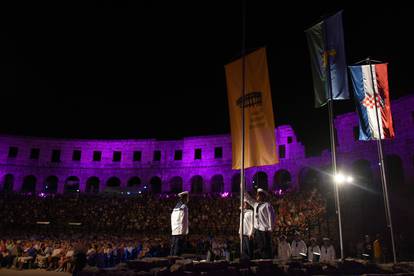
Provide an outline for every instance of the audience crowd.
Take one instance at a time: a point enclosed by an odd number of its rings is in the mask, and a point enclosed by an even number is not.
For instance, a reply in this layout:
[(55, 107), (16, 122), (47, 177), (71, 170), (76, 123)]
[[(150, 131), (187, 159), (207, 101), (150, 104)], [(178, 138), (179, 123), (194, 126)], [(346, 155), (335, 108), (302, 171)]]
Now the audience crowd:
[[(5, 194), (0, 196), (0, 267), (8, 267), (23, 268), (40, 267), (52, 270), (71, 272), (78, 264), (102, 267), (111, 267), (121, 262), (144, 257), (160, 257), (169, 255), (170, 235), (170, 215), (177, 199), (174, 195), (151, 196), (147, 195), (40, 195)], [(239, 197), (235, 195), (222, 194), (192, 196), (189, 203), (190, 233), (185, 246), (187, 253), (203, 255), (208, 259), (227, 259), (235, 257), (238, 251)], [(284, 234), (291, 238), (293, 233), (299, 231), (307, 241), (309, 228), (325, 220), (326, 204), (323, 198), (316, 190), (308, 192), (292, 193), (272, 196), (271, 201), (277, 213), (276, 230), (274, 234), (274, 254), (278, 254), (278, 238)], [(82, 251), (85, 255), (84, 264), (78, 260), (82, 258)]]

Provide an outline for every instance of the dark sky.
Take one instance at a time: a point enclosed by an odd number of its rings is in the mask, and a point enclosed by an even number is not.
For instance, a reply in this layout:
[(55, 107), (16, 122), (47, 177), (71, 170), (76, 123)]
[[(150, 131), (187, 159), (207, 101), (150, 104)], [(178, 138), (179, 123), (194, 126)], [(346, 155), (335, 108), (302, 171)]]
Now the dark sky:
[[(0, 29), (0, 65), (1, 133), (41, 136), (90, 138), (143, 138), (176, 139), (186, 136), (230, 133), (224, 70), (224, 65), (240, 54), (242, 34), (241, 1), (163, 1), (80, 1), (81, 5), (67, 5), (71, 1), (32, 2), (3, 1), (14, 3), (9, 6), (1, 4)], [(282, 4), (277, 1), (248, 1), (247, 22), (247, 48), (267, 47), (276, 124), (291, 124), (302, 142), (309, 148), (309, 153), (314, 153), (329, 146), (327, 109), (313, 109), (313, 92), (308, 51), (304, 31), (323, 15), (344, 9), (344, 26), (348, 64), (369, 57), (389, 62), (390, 93), (393, 99), (414, 92), (412, 64), (414, 60), (412, 10), (408, 7), (397, 6), (389, 3), (381, 8), (378, 1), (371, 7), (347, 4), (330, 4), (313, 2), (306, 5), (298, 1)], [(335, 104), (336, 114), (355, 110), (352, 101)]]

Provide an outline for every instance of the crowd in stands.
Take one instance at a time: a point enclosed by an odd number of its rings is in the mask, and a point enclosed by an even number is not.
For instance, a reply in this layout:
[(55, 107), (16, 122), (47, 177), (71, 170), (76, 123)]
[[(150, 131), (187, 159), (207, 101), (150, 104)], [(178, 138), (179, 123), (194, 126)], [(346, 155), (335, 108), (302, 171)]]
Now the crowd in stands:
[[(127, 260), (145, 257), (160, 257), (169, 255), (170, 237), (170, 214), (177, 200), (174, 195), (151, 196), (147, 195), (49, 195), (45, 196), (13, 194), (0, 194), (0, 266), (22, 268), (39, 267), (61, 271), (73, 271), (77, 252), (84, 252), (86, 256), (85, 261), (88, 265), (100, 267), (110, 267)], [(190, 234), (186, 242), (186, 252), (199, 255), (209, 255), (215, 259), (227, 259), (237, 254), (239, 245), (238, 233), (239, 219), (239, 197), (235, 195), (205, 195), (191, 196), (189, 204)], [(325, 219), (326, 204), (322, 196), (314, 189), (313, 191), (271, 196), (271, 202), (276, 211), (277, 226), (273, 236), (274, 253), (277, 254), (279, 237), (285, 233), (291, 241), (293, 231), (299, 231), (305, 240), (310, 240), (305, 234), (316, 222), (320, 223)]]
[[(3, 230), (12, 229), (33, 229), (37, 222), (50, 222), (44, 229), (68, 228), (69, 223), (76, 224), (80, 223), (81, 227), (85, 232), (102, 233), (109, 233), (122, 235), (137, 234), (168, 234), (170, 230), (170, 214), (176, 202), (176, 197), (165, 195), (157, 197), (137, 195), (125, 196), (104, 196), (98, 195), (92, 196), (80, 194), (76, 196), (52, 195), (43, 197), (14, 194), (0, 196), (0, 214)], [(193, 234), (216, 235), (237, 235), (239, 215), (239, 200), (237, 196), (201, 195), (192, 197), (189, 203), (190, 217), (190, 230)], [(273, 196), (271, 202), (277, 213), (277, 227), (276, 232), (282, 232), (286, 234), (290, 231), (295, 230), (306, 231), (310, 224), (323, 219), (325, 211), (325, 203), (322, 197), (315, 190), (308, 193), (291, 193), (281, 196)]]

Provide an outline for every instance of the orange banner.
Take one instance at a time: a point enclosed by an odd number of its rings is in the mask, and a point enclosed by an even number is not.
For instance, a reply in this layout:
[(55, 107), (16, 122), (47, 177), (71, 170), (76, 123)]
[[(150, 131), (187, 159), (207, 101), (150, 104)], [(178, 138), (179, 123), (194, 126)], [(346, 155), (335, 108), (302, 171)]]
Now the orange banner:
[(270, 165), (278, 163), (278, 158), (276, 150), (275, 133), (275, 128), (269, 79), (268, 74), (268, 68), (265, 48), (261, 48), (245, 56), (245, 84), (246, 84), (244, 101), (242, 98), (243, 90), (243, 57), (225, 66), (231, 127), (232, 145), (232, 169), (241, 169), (242, 122), (242, 106), (244, 103), (245, 109), (245, 168), (259, 166)]

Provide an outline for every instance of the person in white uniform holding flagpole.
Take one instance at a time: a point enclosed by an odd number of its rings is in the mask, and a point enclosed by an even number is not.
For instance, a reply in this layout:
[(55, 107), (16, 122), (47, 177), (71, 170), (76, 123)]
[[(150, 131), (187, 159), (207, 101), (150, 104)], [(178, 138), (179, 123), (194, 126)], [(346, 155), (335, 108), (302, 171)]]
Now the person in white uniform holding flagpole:
[(254, 221), (254, 257), (262, 259), (273, 259), (272, 246), (272, 238), (271, 236), (272, 232), (275, 228), (275, 212), (273, 207), (268, 201), (268, 194), (264, 189), (258, 188), (256, 195), (256, 201), (247, 193), (245, 193), (245, 201), (253, 207)]
[(173, 256), (178, 256), (182, 254), (184, 245), (184, 240), (185, 236), (189, 233), (188, 213), (188, 209), (187, 205), (189, 200), (189, 194), (187, 190), (178, 194), (179, 200), (172, 212), (171, 217), (171, 221), (172, 235), (170, 255)]

